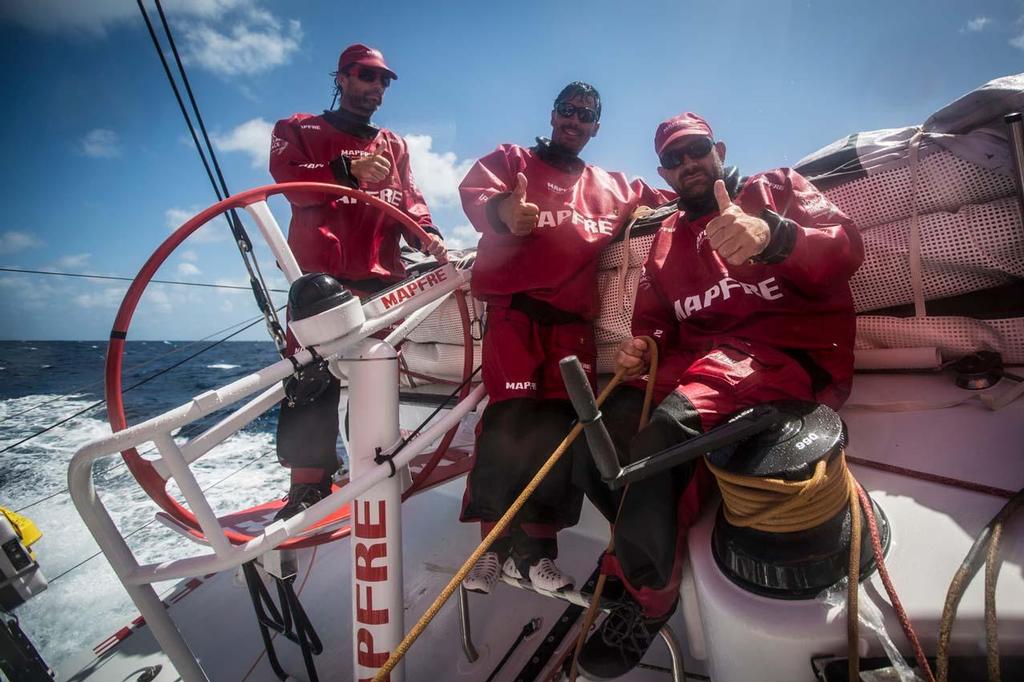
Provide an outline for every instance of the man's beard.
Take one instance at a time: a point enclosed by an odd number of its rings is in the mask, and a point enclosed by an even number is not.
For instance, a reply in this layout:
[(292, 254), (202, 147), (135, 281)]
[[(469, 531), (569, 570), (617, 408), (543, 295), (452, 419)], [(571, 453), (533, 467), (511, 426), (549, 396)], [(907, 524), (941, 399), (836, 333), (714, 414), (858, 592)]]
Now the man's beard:
[(685, 193), (685, 185), (676, 188), (678, 195), (678, 204), (680, 209), (685, 211), (690, 217), (699, 217), (717, 211), (718, 207), (714, 192), (714, 184), (716, 180), (724, 178), (725, 174), (721, 163), (719, 161), (709, 174), (702, 168), (700, 172), (709, 180), (705, 189), (689, 194)]

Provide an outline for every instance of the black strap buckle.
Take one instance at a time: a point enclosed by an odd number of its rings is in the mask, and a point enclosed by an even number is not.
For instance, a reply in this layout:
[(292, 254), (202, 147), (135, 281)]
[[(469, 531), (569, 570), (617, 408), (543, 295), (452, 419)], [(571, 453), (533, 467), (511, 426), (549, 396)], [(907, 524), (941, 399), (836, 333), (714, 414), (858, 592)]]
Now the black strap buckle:
[(391, 471), (388, 478), (396, 476), (397, 470), (393, 460), (396, 453), (393, 453), (389, 455), (384, 455), (382, 452), (382, 448), (376, 446), (375, 451), (374, 462), (379, 465), (385, 462), (389, 464)]

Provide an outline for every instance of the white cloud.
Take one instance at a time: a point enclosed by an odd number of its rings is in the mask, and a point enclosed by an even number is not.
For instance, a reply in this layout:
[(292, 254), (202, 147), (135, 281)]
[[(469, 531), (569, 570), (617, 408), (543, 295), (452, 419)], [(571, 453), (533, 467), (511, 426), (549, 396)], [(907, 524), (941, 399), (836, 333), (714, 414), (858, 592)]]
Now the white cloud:
[(273, 124), (261, 118), (255, 118), (241, 124), (226, 134), (213, 136), (213, 142), (218, 150), (229, 152), (243, 152), (249, 156), (251, 167), (258, 169), (266, 169), (269, 164), (269, 154), (271, 135), (273, 128)]
[(980, 32), (991, 22), (991, 18), (983, 16), (970, 19), (962, 30), (962, 31), (973, 32)]
[(1024, 31), (1022, 33), (1009, 41), (1010, 45), (1019, 49), (1024, 50)]
[[(230, 236), (230, 231), (222, 217), (218, 216), (213, 218), (187, 238), (186, 244), (210, 243), (224, 241)], [(196, 206), (185, 209), (175, 207), (165, 210), (165, 223), (168, 229), (173, 232), (179, 228), (187, 221), (204, 209)]]
[(193, 250), (185, 250), (180, 253), (179, 256), (183, 261), (194, 262), (198, 261), (198, 254)]
[(465, 160), (459, 161), (453, 152), (437, 152), (432, 150), (432, 136), (411, 134), (405, 137), (409, 149), (410, 161), (415, 182), (423, 193), (429, 206), (455, 204), (458, 200), (458, 185), (473, 164), (473, 160)]
[(113, 158), (120, 155), (119, 138), (116, 132), (106, 129), (94, 129), (87, 133), (80, 142), (80, 150), (84, 155), (94, 158)]
[(73, 269), (85, 267), (91, 259), (91, 253), (80, 253), (61, 257), (57, 262), (56, 267), (62, 269)]
[(445, 234), (445, 243), (448, 248), (453, 249), (462, 249), (474, 247), (477, 245), (480, 235), (470, 224), (462, 224), (454, 227)]
[(0, 234), (0, 255), (12, 254), (20, 251), (46, 245), (32, 233), (17, 231), (7, 231)]
[(177, 269), (178, 274), (182, 276), (193, 276), (201, 273), (199, 268), (191, 263), (185, 262), (178, 264)]
[[(282, 20), (259, 5), (262, 0), (164, 0), (165, 10), (186, 64), (193, 64), (222, 76), (259, 74), (287, 62), (299, 48), (303, 35), (301, 24), (298, 20)], [(16, 23), (44, 33), (72, 33), (96, 39), (104, 39), (110, 30), (125, 27), (145, 32), (136, 3), (125, 0), (4, 0), (0, 5), (0, 23)], [(157, 12), (149, 4), (148, 13), (157, 30), (162, 33)]]
[(194, 63), (218, 75), (226, 76), (259, 74), (288, 62), (292, 54), (298, 50), (303, 34), (300, 21), (293, 19), (282, 22), (269, 12), (261, 9), (252, 8), (242, 17), (221, 28), (205, 21), (186, 25), (184, 33), (185, 59), (187, 63)]
[(124, 290), (117, 288), (103, 288), (98, 291), (94, 291), (75, 295), (73, 300), (77, 306), (87, 309), (116, 309), (120, 304), (124, 295)]
[[(70, 32), (87, 34), (97, 37), (104, 37), (108, 29), (121, 25), (138, 21), (140, 17), (136, 4), (122, 0), (90, 0), (86, 2), (69, 2), (65, 0), (5, 0), (0, 5), (0, 19), (25, 26), (34, 30), (50, 33)], [(166, 0), (164, 4), (166, 13), (172, 16), (187, 16), (205, 19), (218, 19), (231, 9), (250, 4), (249, 0)], [(150, 10), (151, 20), (158, 20), (154, 11)]]

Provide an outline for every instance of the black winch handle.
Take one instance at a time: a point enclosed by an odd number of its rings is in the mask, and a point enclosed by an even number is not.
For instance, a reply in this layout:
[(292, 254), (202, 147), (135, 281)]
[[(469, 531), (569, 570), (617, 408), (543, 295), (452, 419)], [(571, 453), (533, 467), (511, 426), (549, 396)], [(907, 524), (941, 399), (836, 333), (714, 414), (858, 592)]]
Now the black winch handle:
[(604, 424), (588, 379), (578, 359), (574, 354), (562, 359), (559, 364), (564, 383), (573, 406), (583, 427), (592, 457), (603, 480), (610, 485), (619, 475), (621, 471), (614, 446)]
[(729, 448), (751, 437), (776, 426), (783, 417), (777, 408), (769, 404), (763, 404), (748, 408), (734, 415), (730, 419), (702, 435), (666, 449), (624, 467), (614, 481), (608, 484), (614, 489), (637, 480), (641, 480), (661, 471), (689, 462), (709, 453), (715, 452), (716, 465), (723, 466), (733, 452)]

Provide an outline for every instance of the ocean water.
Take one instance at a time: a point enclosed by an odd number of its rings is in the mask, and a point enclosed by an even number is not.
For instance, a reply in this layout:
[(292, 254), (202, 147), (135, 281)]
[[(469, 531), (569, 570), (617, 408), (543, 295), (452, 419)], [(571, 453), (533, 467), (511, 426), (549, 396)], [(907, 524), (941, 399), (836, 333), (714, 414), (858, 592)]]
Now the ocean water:
[[(50, 587), (14, 611), (21, 625), (50, 665), (57, 668), (83, 650), (89, 650), (137, 616), (137, 612), (76, 512), (66, 489), (68, 461), (81, 446), (110, 432), (104, 404), (11, 448), (19, 441), (103, 400), (104, 342), (0, 342), (0, 451), (0, 505), (23, 513), (38, 525), (44, 536), (33, 548)], [(231, 512), (281, 496), (287, 490), (287, 472), (276, 463), (273, 439), (277, 408), (272, 409), (192, 465), (216, 512)], [(183, 404), (201, 392), (221, 386), (274, 362), (278, 357), (271, 342), (226, 342), (199, 355), (186, 363), (124, 394), (129, 425)], [(138, 559), (145, 562), (204, 553), (201, 547), (188, 543), (153, 519), (156, 509), (123, 464), (119, 454), (96, 462), (94, 473), (97, 488), (111, 514)], [(169, 367), (213, 342), (128, 341), (124, 361), (126, 387)], [(222, 415), (214, 415), (177, 433), (179, 442), (213, 424)], [(160, 594), (172, 588), (173, 582), (155, 586)]]

